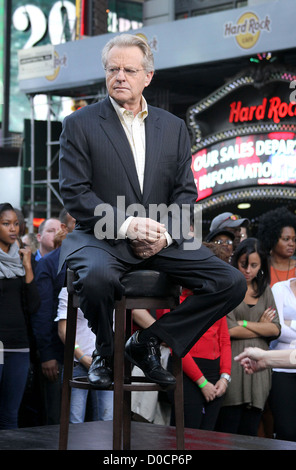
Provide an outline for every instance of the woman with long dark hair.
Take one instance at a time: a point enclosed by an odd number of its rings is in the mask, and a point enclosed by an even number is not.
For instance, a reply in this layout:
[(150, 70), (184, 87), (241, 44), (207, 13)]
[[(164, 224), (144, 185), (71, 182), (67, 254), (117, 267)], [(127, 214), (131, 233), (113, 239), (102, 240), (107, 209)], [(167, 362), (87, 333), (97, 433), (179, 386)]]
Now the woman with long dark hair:
[(31, 252), (29, 248), (21, 248), (18, 242), (19, 226), (17, 215), (10, 203), (1, 203), (0, 208), (0, 352), (0, 429), (13, 429), (18, 427), (18, 412), (25, 388), (30, 363), (29, 352), (29, 344), (26, 320), (26, 314), (35, 312), (39, 306), (39, 296), (34, 281), (34, 276), (31, 264)]
[[(257, 239), (249, 238), (240, 243), (233, 254), (232, 263), (245, 277), (247, 284), (247, 292), (242, 303), (226, 316), (231, 340), (232, 354), (232, 359), (237, 355), (247, 347), (258, 347), (267, 351), (269, 342), (279, 336), (281, 329), (275, 303), (269, 283), (270, 279), (268, 256)], [(265, 370), (253, 376), (245, 374), (240, 364), (232, 360), (231, 383), (229, 384), (219, 418), (218, 431), (257, 436), (261, 415), (271, 387), (271, 370)]]

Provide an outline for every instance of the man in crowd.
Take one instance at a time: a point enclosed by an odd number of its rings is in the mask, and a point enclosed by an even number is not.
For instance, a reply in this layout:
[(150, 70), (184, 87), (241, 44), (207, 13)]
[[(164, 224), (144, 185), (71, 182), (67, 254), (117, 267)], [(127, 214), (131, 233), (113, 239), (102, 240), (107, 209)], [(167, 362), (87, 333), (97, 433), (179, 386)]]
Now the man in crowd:
[(36, 253), (35, 257), (35, 261), (39, 261), (41, 257), (42, 257), (46, 254), (50, 253), (54, 248), (54, 239), (57, 233), (61, 227), (61, 223), (59, 219), (55, 218), (50, 218), (43, 221), (40, 225), (38, 229), (37, 238), (38, 243), (39, 241), (39, 247)]
[[(62, 209), (59, 216), (59, 220), (55, 219), (50, 219), (52, 223), (47, 223), (41, 233), (40, 239), (43, 248), (52, 246), (52, 250), (48, 253), (40, 258), (35, 267), (35, 280), (40, 295), (41, 303), (39, 310), (31, 317), (31, 322), (39, 356), (41, 371), (40, 375), (41, 379), (43, 403), (42, 418), (43, 424), (58, 424), (60, 415), (60, 405), (61, 385), (60, 378), (61, 364), (63, 363), (64, 347), (58, 335), (57, 325), (54, 321), (57, 312), (58, 302), (58, 296), (64, 284), (65, 276), (65, 268), (58, 275), (58, 265), (61, 243), (68, 233), (74, 229), (75, 223), (75, 219), (67, 213), (66, 209)], [(54, 249), (56, 240), (58, 246)]]

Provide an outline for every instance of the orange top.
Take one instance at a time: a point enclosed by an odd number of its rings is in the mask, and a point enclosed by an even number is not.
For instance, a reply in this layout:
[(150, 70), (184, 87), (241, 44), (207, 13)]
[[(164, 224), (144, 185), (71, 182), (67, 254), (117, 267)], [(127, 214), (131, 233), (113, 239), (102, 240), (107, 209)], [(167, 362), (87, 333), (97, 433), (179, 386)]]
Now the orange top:
[(282, 281), (283, 281), (296, 277), (296, 266), (292, 267), (289, 271), (287, 270), (281, 270), (275, 269), (272, 265), (270, 268), (270, 272), (271, 278), (270, 287), (271, 287), (276, 283)]

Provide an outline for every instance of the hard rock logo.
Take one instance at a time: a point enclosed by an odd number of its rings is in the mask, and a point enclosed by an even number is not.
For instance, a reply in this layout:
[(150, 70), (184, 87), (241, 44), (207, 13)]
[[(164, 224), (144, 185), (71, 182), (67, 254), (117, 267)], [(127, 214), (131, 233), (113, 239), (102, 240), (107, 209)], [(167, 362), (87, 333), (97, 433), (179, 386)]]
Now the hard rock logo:
[(236, 37), (235, 38), (239, 46), (244, 49), (249, 49), (253, 47), (257, 42), (262, 31), (271, 32), (271, 20), (267, 14), (265, 18), (261, 19), (255, 14), (251, 12), (247, 12), (242, 15), (237, 21), (237, 23), (229, 22), (224, 25), (224, 38), (232, 37)]
[(67, 57), (65, 54), (61, 57), (60, 58), (57, 52), (58, 51), (54, 51), (54, 73), (51, 75), (46, 76), (45, 78), (50, 81), (54, 81), (57, 77), (60, 71), (61, 67), (66, 67), (67, 65)]

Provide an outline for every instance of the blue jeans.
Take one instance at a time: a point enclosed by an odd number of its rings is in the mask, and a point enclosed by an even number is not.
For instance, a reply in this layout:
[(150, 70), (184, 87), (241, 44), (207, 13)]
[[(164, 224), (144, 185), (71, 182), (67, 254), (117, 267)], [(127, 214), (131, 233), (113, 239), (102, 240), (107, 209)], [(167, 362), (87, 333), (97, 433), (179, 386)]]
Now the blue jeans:
[[(91, 415), (90, 417), (92, 421), (102, 420), (104, 421), (113, 419), (113, 391), (109, 390), (87, 390), (75, 388), (71, 388), (71, 395), (70, 418), (70, 423), (79, 423), (84, 422), (85, 418), (87, 401), (90, 399), (91, 411)], [(87, 370), (81, 363), (75, 363), (73, 370), (73, 377), (81, 377), (87, 375)]]
[(18, 427), (18, 413), (25, 389), (30, 363), (29, 353), (19, 352), (4, 352), (4, 361), (0, 365), (0, 429), (14, 429)]

